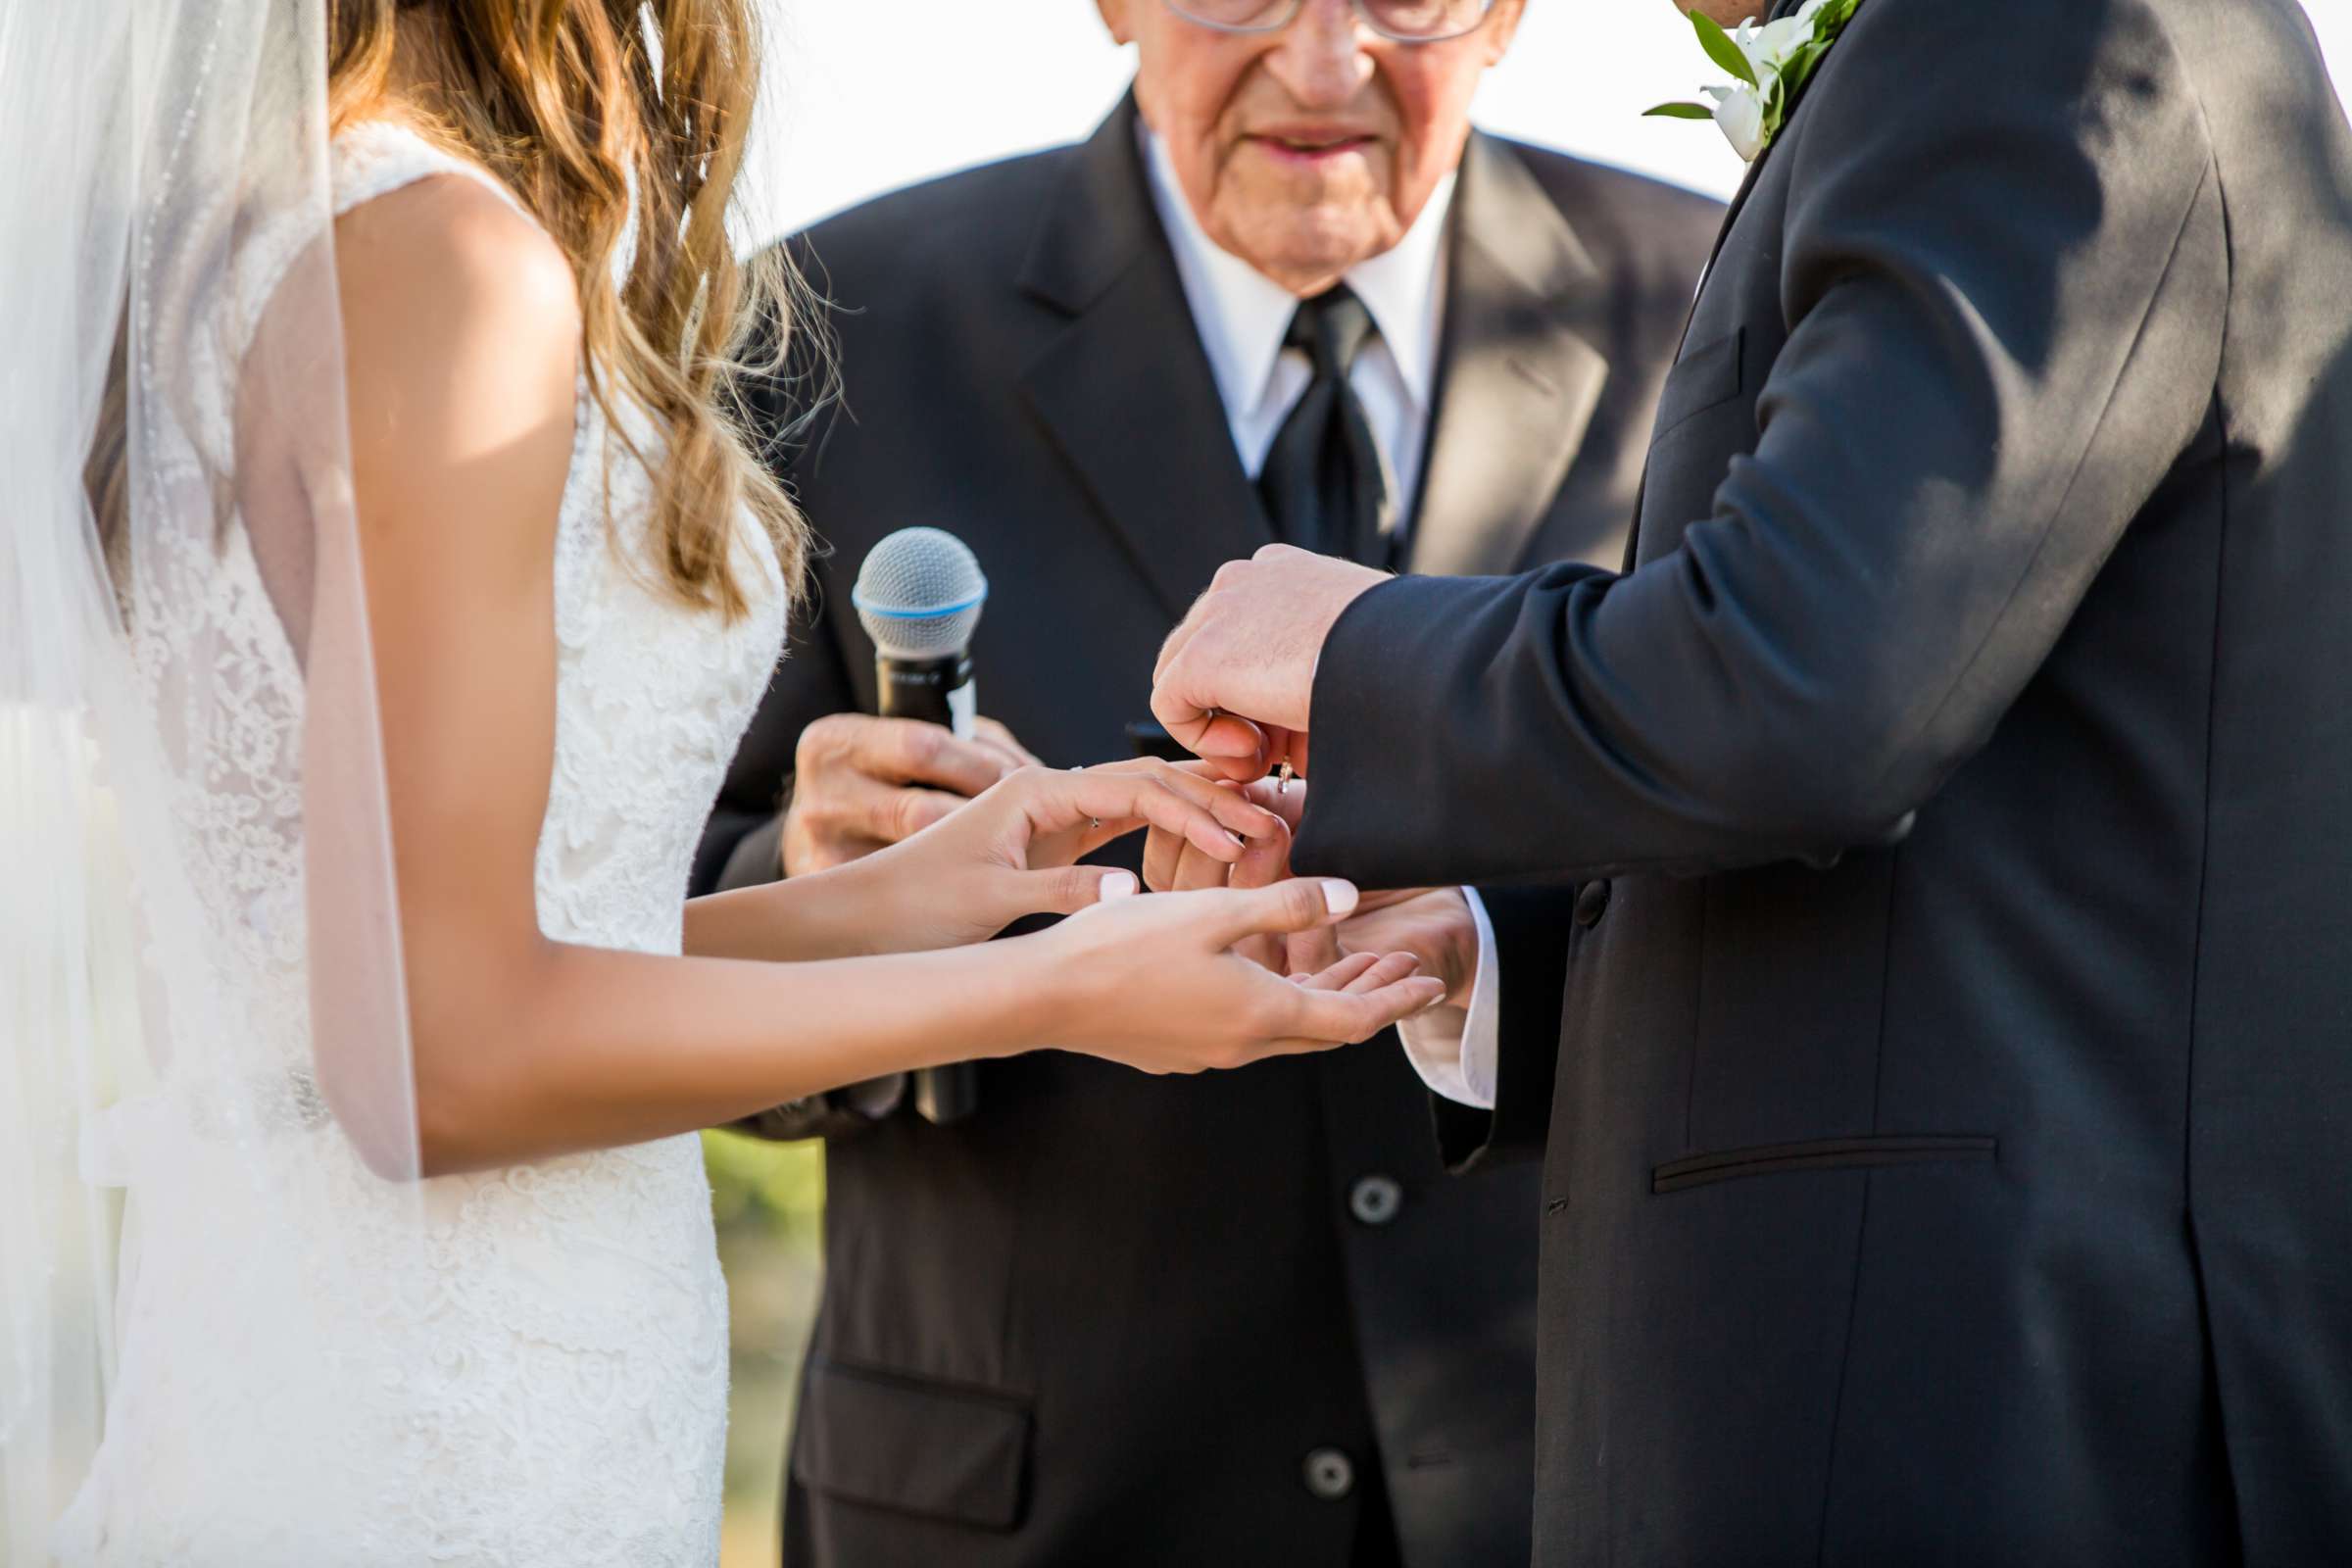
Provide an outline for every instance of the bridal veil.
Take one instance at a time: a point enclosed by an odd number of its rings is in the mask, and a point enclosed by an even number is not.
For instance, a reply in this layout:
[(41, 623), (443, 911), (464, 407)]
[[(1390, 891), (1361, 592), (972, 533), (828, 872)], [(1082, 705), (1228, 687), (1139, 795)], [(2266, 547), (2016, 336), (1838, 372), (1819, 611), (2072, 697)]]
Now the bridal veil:
[[(0, 6), (0, 301), (7, 322), (0, 382), (0, 1560), (27, 1564), (103, 1555), (110, 1473), (169, 1492), (169, 1454), (118, 1452), (127, 1432), (234, 1452), (237, 1420), (318, 1422), (307, 1472), (239, 1478), (315, 1515), (399, 1508), (338, 1458), (341, 1433), (401, 1421), (398, 1360), (368, 1325), (399, 1318), (397, 1256), (421, 1234), (415, 1119), (378, 728), (350, 482), (328, 188), (327, 28), (323, 0), (74, 0)], [(182, 1283), (169, 1304), (130, 1288), (140, 1269)]]

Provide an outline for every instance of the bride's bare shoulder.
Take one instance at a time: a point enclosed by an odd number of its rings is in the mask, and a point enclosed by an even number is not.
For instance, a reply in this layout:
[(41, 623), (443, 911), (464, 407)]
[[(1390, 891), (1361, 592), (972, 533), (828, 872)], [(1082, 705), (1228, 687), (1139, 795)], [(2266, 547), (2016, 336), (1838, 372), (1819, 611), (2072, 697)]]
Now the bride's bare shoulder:
[(459, 382), (488, 377), (491, 385), (471, 389), (490, 396), (513, 396), (538, 389), (562, 404), (569, 400), (580, 333), (580, 312), (571, 264), (547, 232), (481, 181), (460, 172), (422, 176), (352, 208), (335, 221), (336, 268), (351, 370), (397, 374), (407, 367), (423, 367)]
[(542, 580), (573, 449), (581, 317), (567, 258), (543, 229), (474, 177), (449, 172), (417, 179), (353, 208), (336, 221), (336, 265), (341, 302), (351, 452), (363, 529), (379, 552), (412, 542), (427, 552), (463, 543), (471, 573), (526, 586)]
[(571, 266), (548, 233), (479, 178), (452, 172), (424, 175), (353, 207), (335, 220), (337, 260), (348, 302), (376, 309), (397, 308), (414, 297), (455, 308), (487, 304), (577, 329), (578, 309)]

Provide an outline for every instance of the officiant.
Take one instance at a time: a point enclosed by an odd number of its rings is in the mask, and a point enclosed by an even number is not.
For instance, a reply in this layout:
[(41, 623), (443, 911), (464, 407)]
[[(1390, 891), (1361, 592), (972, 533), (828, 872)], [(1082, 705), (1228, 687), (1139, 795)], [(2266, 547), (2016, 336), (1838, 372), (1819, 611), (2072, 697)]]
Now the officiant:
[[(896, 841), (1034, 755), (1057, 766), (1119, 758), (1149, 744), (1149, 682), (1158, 644), (1221, 564), (1277, 539), (1418, 573), (1507, 573), (1544, 561), (1619, 563), (1651, 413), (1720, 211), (1707, 199), (1471, 129), (1469, 99), (1511, 41), (1525, 0), (1098, 0), (1112, 35), (1138, 49), (1134, 91), (1086, 141), (882, 197), (791, 242), (833, 313), (844, 397), (804, 431), (790, 428), (806, 389), (786, 378), (762, 387), (779, 466), (833, 553), (710, 825), (697, 875), (704, 889), (810, 873)], [(972, 1114), (935, 1125), (893, 1084), (777, 1109), (765, 1136), (829, 1138), (825, 1287), (789, 1462), (785, 1559), (796, 1568), (887, 1565), (1513, 1565), (1529, 1557), (1538, 1186), (1528, 1167), (1443, 1176), (1420, 1084), (1395, 1042), (1195, 1079), (1158, 1079), (1057, 1054), (984, 1064)], [(994, 587), (974, 651), (988, 720), (973, 737), (874, 717), (873, 653), (849, 607), (850, 576), (877, 538), (917, 522), (949, 528), (974, 548)]]

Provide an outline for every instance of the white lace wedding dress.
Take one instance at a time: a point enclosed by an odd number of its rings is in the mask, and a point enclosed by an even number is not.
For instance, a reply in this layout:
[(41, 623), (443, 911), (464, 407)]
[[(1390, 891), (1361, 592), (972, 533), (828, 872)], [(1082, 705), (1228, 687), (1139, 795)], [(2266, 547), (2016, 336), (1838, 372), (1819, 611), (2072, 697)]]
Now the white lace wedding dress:
[[(200, 1148), (143, 1142), (134, 1103), (98, 1140), (92, 1162), (131, 1191), (120, 1315), (122, 1354), (104, 1450), (59, 1537), (66, 1560), (141, 1568), (709, 1568), (717, 1558), (728, 1379), (727, 1306), (698, 1139), (693, 1136), (424, 1183), (425, 1237), (398, 1240), (385, 1206), (404, 1200), (349, 1159), (293, 1237), (241, 1235), (239, 1215), (175, 1208), (174, 1165), (205, 1157)], [(773, 548), (747, 515), (741, 535), (757, 611), (732, 625), (670, 602), (646, 552), (647, 475), (608, 435), (598, 405), (583, 393), (557, 546), (558, 740), (535, 874), (540, 924), (551, 938), (608, 948), (677, 954), (690, 862), (709, 806), (779, 654), (785, 602)], [(250, 1254), (327, 1248), (371, 1287), (339, 1333), (289, 1338), (222, 1285)], [(490, 179), (392, 125), (360, 124), (334, 146), (336, 212), (435, 173)], [(256, 570), (245, 570), (220, 620), (227, 649), (298, 704), (301, 684)], [(331, 1140), (305, 1077), (293, 1072), (290, 1113)], [(360, 1395), (338, 1371), (370, 1368)]]

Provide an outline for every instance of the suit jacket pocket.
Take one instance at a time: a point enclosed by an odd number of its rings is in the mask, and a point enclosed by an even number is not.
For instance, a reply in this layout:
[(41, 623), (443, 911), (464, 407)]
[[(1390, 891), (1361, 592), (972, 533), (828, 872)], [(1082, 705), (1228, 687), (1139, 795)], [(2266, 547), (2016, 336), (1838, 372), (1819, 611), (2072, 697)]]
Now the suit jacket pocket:
[(841, 1362), (821, 1355), (808, 1366), (793, 1458), (794, 1475), (807, 1488), (841, 1498), (994, 1531), (1010, 1531), (1020, 1520), (1033, 1423), (1029, 1402), (1016, 1396)]
[(1742, 355), (1744, 328), (1737, 328), (1731, 333), (1687, 353), (1674, 365), (1663, 386), (1653, 427), (1652, 444), (1694, 416), (1738, 397), (1742, 389)]
[(1801, 1171), (1994, 1160), (1998, 1142), (1986, 1136), (1871, 1136), (1763, 1146), (1705, 1153), (1657, 1166), (1653, 1171), (1652, 1194), (1665, 1194), (1736, 1178)]

